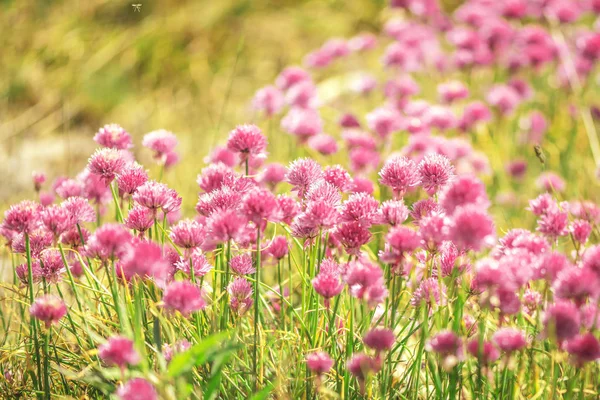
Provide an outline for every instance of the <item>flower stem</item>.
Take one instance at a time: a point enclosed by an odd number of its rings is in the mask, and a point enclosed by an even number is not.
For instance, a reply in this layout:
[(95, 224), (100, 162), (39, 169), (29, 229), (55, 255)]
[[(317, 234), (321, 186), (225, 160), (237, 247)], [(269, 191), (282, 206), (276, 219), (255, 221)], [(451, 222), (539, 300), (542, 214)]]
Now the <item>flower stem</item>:
[(257, 228), (256, 251), (256, 263), (254, 303), (254, 340), (253, 357), (255, 381), (254, 384), (254, 390), (257, 389), (259, 381), (259, 373), (262, 368), (262, 360), (258, 360), (258, 335), (259, 313), (259, 302), (260, 298), (259, 294), (260, 284), (261, 255), (260, 248), (260, 241), (261, 237), (260, 226)]
[[(36, 319), (30, 316), (30, 322), (33, 339), (33, 344), (35, 351), (35, 356), (37, 368), (37, 381), (35, 381), (35, 385), (38, 389), (41, 386), (39, 381), (41, 378), (41, 370), (40, 353), (38, 337), (37, 333), (38, 331), (38, 323)], [(31, 251), (29, 233), (24, 233), (25, 239), (26, 255), (28, 270), (28, 289), (29, 295), (30, 305), (33, 305), (34, 301), (34, 294), (33, 279), (32, 266)]]

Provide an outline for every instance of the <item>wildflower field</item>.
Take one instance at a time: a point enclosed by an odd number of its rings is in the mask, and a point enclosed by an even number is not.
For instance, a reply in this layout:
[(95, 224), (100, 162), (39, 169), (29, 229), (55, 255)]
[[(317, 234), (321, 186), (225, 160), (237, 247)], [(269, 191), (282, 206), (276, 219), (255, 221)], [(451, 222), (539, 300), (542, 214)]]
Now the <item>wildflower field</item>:
[(600, 398), (600, 195), (599, 95), (600, 0), (523, 0), (259, 1), (141, 3), (140, 8), (99, 2), (0, 2), (6, 56), (0, 60), (0, 154), (3, 158), (0, 202), (0, 398), (13, 399), (595, 399)]

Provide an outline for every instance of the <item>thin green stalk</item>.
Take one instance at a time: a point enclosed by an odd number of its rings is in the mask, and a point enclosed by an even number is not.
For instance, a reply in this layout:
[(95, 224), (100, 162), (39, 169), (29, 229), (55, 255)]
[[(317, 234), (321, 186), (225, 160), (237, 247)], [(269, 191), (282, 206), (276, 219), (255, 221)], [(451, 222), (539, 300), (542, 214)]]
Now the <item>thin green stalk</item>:
[(253, 352), (254, 374), (255, 378), (254, 385), (254, 390), (258, 389), (259, 377), (259, 372), (262, 368), (262, 357), (260, 361), (257, 353), (258, 349), (258, 335), (259, 313), (259, 293), (260, 281), (261, 259), (260, 242), (261, 236), (260, 225), (257, 229), (256, 250), (256, 263), (254, 303), (254, 345)]
[[(35, 351), (35, 357), (37, 368), (37, 379), (34, 380), (34, 385), (37, 391), (40, 387), (39, 381), (41, 378), (41, 373), (42, 369), (41, 367), (39, 343), (37, 334), (38, 330), (38, 324), (37, 319), (30, 317), (30, 324), (33, 337), (33, 344)], [(30, 242), (29, 234), (27, 232), (24, 234), (25, 238), (26, 255), (28, 270), (28, 289), (29, 295), (30, 305), (33, 305), (35, 296), (34, 294), (33, 279), (32, 266)]]
[(110, 186), (112, 195), (115, 206), (116, 211), (116, 221), (122, 223), (123, 221), (123, 217), (122, 212), (120, 206), (119, 198), (117, 192), (116, 186), (116, 182), (114, 182), (110, 184)]
[(44, 358), (44, 397), (46, 400), (50, 400), (50, 385), (49, 362), (49, 351), (48, 353), (51, 329), (49, 326), (46, 333), (44, 336), (44, 346), (43, 350)]

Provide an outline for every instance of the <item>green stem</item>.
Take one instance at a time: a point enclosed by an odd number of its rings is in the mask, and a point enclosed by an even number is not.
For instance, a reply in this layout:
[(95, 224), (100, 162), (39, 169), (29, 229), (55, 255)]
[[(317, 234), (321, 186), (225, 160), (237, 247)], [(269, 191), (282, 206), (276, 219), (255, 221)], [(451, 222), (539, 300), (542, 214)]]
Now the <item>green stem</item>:
[[(34, 379), (36, 391), (40, 386), (39, 381), (41, 378), (41, 370), (40, 353), (38, 337), (37, 333), (38, 331), (38, 323), (36, 318), (30, 317), (30, 321), (31, 329), (33, 337), (33, 344), (35, 351), (35, 356), (37, 368), (37, 380)], [(33, 305), (34, 301), (34, 294), (33, 279), (32, 266), (31, 253), (29, 233), (24, 233), (25, 239), (26, 255), (28, 270), (28, 289), (29, 295), (30, 305)]]
[(258, 335), (259, 313), (259, 301), (260, 297), (259, 295), (260, 279), (261, 259), (260, 242), (261, 236), (260, 225), (257, 229), (256, 250), (256, 263), (254, 303), (254, 344), (253, 353), (254, 373), (255, 377), (254, 388), (256, 391), (259, 381), (259, 372), (262, 368), (262, 358), (260, 361), (257, 353), (258, 349)]
[(50, 386), (49, 363), (49, 353), (48, 351), (49, 347), (49, 343), (51, 328), (50, 330), (50, 326), (44, 336), (44, 346), (43, 350), (44, 356), (44, 397), (46, 400), (50, 400)]

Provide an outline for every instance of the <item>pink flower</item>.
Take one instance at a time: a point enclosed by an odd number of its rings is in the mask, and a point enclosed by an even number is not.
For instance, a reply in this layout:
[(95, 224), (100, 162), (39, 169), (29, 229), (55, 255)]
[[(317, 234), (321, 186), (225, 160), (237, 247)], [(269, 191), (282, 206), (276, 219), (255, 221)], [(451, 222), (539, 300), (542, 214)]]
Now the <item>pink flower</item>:
[(47, 283), (52, 284), (58, 283), (61, 279), (63, 274), (65, 271), (65, 266), (60, 253), (58, 250), (50, 249), (45, 251), (41, 254), (40, 261), (41, 272), (42, 276)]
[(383, 328), (376, 328), (371, 330), (363, 337), (363, 341), (367, 347), (373, 349), (377, 352), (379, 352), (391, 350), (395, 342), (395, 336), (393, 332), (389, 329)]
[(233, 167), (239, 163), (239, 158), (238, 160), (237, 154), (231, 151), (225, 147), (218, 146), (213, 149), (211, 154), (204, 159), (204, 162), (208, 164), (223, 164), (230, 168)]
[(452, 180), (440, 193), (440, 204), (448, 215), (453, 214), (457, 207), (469, 204), (472, 204), (482, 209), (487, 209), (490, 204), (484, 185), (479, 179), (473, 176), (465, 175), (461, 175)]
[(538, 220), (538, 225), (537, 230), (549, 238), (553, 240), (561, 236), (565, 236), (568, 232), (568, 212), (560, 209), (556, 206), (549, 208)]
[(332, 166), (328, 166), (324, 169), (323, 174), (323, 179), (328, 183), (332, 185), (342, 192), (348, 192), (352, 187), (352, 179), (350, 175), (342, 166), (338, 165), (334, 165)]
[(331, 258), (325, 258), (321, 263), (319, 267), (319, 274), (323, 274), (330, 275), (339, 276), (341, 272), (340, 267), (340, 266), (336, 261)]
[[(29, 233), (30, 248), (31, 256), (34, 258), (39, 258), (40, 253), (52, 245), (53, 241), (53, 235), (42, 226)], [(13, 235), (11, 244), (12, 250), (15, 253), (26, 254), (25, 234), (21, 233)]]
[(391, 228), (386, 237), (386, 240), (389, 244), (393, 250), (399, 254), (410, 253), (419, 248), (421, 242), (418, 233), (411, 229), (405, 226), (399, 225)]
[(42, 186), (45, 182), (46, 180), (46, 176), (44, 173), (40, 172), (33, 172), (32, 175), (32, 179), (34, 186), (35, 191), (38, 192), (40, 191)]
[(176, 281), (169, 284), (165, 290), (163, 296), (163, 301), (167, 309), (172, 310), (177, 310), (185, 317), (189, 316), (191, 313), (199, 311), (206, 307), (206, 303), (202, 296), (202, 291), (198, 286), (188, 281)]
[(227, 289), (229, 294), (230, 300), (230, 306), (234, 312), (239, 315), (243, 315), (246, 311), (250, 309), (253, 303), (252, 295), (253, 293), (252, 285), (245, 279), (241, 277), (236, 278), (229, 284)]
[(512, 328), (502, 328), (497, 330), (492, 339), (500, 350), (509, 353), (520, 350), (526, 346), (527, 342), (524, 333), (520, 330)]
[(263, 188), (255, 187), (248, 191), (242, 200), (241, 212), (248, 220), (253, 222), (259, 227), (263, 225), (264, 221), (268, 221), (277, 222), (281, 216), (278, 205), (277, 199), (271, 191)]
[(402, 129), (403, 121), (401, 115), (395, 110), (388, 108), (379, 108), (366, 115), (367, 124), (369, 128), (376, 133), (382, 138), (386, 138), (391, 134)]
[(190, 265), (193, 269), (194, 275), (196, 277), (203, 277), (211, 271), (213, 267), (208, 261), (205, 256), (200, 249), (194, 249), (191, 254), (189, 259), (187, 259), (182, 257), (177, 260), (175, 264), (176, 268), (186, 273), (190, 274)]
[(554, 338), (560, 342), (571, 338), (579, 333), (580, 325), (581, 322), (579, 312), (576, 306), (569, 301), (559, 300), (554, 304), (549, 306), (545, 312), (543, 321), (544, 323), (546, 333), (550, 338)]
[(318, 105), (317, 93), (317, 89), (312, 81), (302, 81), (288, 89), (288, 90), (285, 96), (286, 103), (293, 107), (312, 109), (316, 108)]
[(250, 159), (261, 158), (265, 158), (265, 151), (268, 143), (266, 138), (258, 127), (254, 125), (240, 125), (230, 132), (227, 144), (227, 148), (231, 151), (238, 154), (241, 162), (245, 162)]
[(52, 193), (44, 191), (39, 192), (39, 201), (41, 205), (45, 207), (46, 206), (51, 205), (54, 201), (56, 196)]
[(483, 210), (473, 205), (468, 205), (457, 208), (453, 214), (449, 232), (449, 236), (460, 250), (466, 250), (471, 249), (478, 252), (482, 247), (492, 244), (494, 237), (494, 225), (490, 216)]
[(383, 272), (380, 267), (365, 261), (353, 261), (347, 264), (345, 273), (343, 277), (349, 288), (350, 294), (354, 297), (365, 300), (372, 304), (377, 304), (387, 296), (387, 291), (384, 286), (383, 279)]
[(373, 372), (378, 372), (381, 367), (380, 363), (363, 353), (355, 353), (352, 357), (347, 363), (347, 369), (352, 375), (358, 379), (361, 393), (364, 394), (365, 390), (365, 382), (368, 375)]
[(127, 131), (117, 124), (107, 124), (100, 128), (93, 138), (95, 142), (102, 146), (119, 150), (126, 150), (133, 147), (131, 136)]
[(314, 160), (307, 158), (301, 158), (292, 162), (288, 168), (288, 171), (285, 178), (287, 182), (293, 186), (293, 191), (297, 191), (300, 197), (304, 197), (311, 185), (315, 183), (322, 178), (323, 173), (320, 165)]
[(348, 46), (351, 51), (361, 52), (365, 51), (370, 50), (376, 47), (377, 43), (377, 39), (375, 35), (370, 33), (362, 33), (355, 36), (348, 40)]
[(463, 114), (458, 124), (459, 128), (464, 131), (470, 131), (473, 127), (479, 123), (488, 122), (491, 118), (491, 113), (487, 105), (480, 101), (475, 101), (466, 105), (464, 109)]
[(405, 157), (393, 157), (386, 162), (379, 173), (380, 179), (380, 183), (391, 188), (397, 196), (401, 197), (410, 189), (420, 184), (418, 169), (413, 161)]
[(96, 220), (96, 213), (92, 206), (90, 205), (88, 200), (82, 197), (74, 196), (75, 197), (70, 197), (61, 203), (61, 206), (69, 212), (75, 224), (80, 224), (84, 222), (92, 222)]
[(369, 227), (372, 224), (378, 222), (378, 212), (379, 202), (369, 194), (365, 193), (354, 193), (343, 204), (341, 212), (341, 222), (350, 222), (354, 221), (358, 222), (365, 227)]
[(449, 219), (442, 213), (434, 213), (422, 218), (419, 222), (419, 231), (424, 247), (430, 250), (436, 250), (445, 240), (449, 240), (448, 233), (448, 229)]
[(88, 161), (88, 168), (91, 173), (99, 176), (106, 185), (110, 184), (118, 174), (120, 174), (126, 165), (127, 161), (124, 151), (111, 148), (103, 148), (95, 151)]
[(292, 198), (288, 196), (282, 195), (278, 195), (277, 200), (278, 206), (281, 211), (281, 221), (289, 225), (299, 212), (300, 210), (299, 204)]
[(583, 304), (588, 297), (596, 297), (600, 292), (598, 288), (600, 284), (598, 277), (589, 269), (576, 267), (571, 266), (563, 269), (558, 274), (553, 284), (553, 289), (555, 294), (555, 298), (564, 299), (570, 299), (579, 304)]
[(184, 352), (191, 348), (192, 344), (186, 339), (182, 339), (172, 344), (164, 344), (162, 350), (163, 355), (166, 361), (169, 362), (171, 361), (174, 355)]
[(57, 324), (59, 320), (67, 314), (67, 309), (63, 301), (59, 297), (52, 295), (45, 295), (35, 299), (34, 303), (30, 306), (30, 314), (35, 318), (45, 323), (47, 329), (53, 324)]
[(120, 196), (130, 196), (134, 194), (139, 187), (148, 181), (148, 175), (145, 169), (140, 165), (134, 162), (127, 165), (123, 169), (117, 177), (117, 183), (119, 190)]
[(281, 121), (281, 128), (285, 131), (297, 137), (302, 143), (306, 142), (309, 138), (322, 132), (323, 128), (323, 123), (318, 111), (313, 109), (297, 108), (291, 108)]
[(229, 264), (233, 272), (238, 275), (248, 275), (253, 274), (257, 271), (254, 267), (252, 258), (250, 254), (246, 253), (232, 257)]
[(435, 212), (442, 212), (444, 211), (440, 205), (432, 199), (428, 198), (429, 199), (420, 200), (414, 203), (410, 215), (413, 219), (417, 223), (423, 218)]
[(275, 236), (271, 241), (269, 245), (266, 250), (269, 255), (278, 261), (282, 259), (287, 255), (289, 251), (289, 247), (287, 239), (285, 236)]
[(142, 233), (146, 231), (151, 228), (154, 223), (154, 216), (153, 211), (137, 204), (130, 210), (124, 224), (130, 229), (132, 229)]
[(314, 373), (318, 375), (321, 375), (328, 372), (333, 366), (334, 362), (329, 355), (325, 352), (317, 351), (307, 355), (306, 360), (308, 368)]
[(440, 332), (431, 338), (426, 345), (428, 350), (440, 354), (448, 356), (449, 355), (453, 355), (459, 357), (462, 352), (462, 343), (459, 337), (455, 333), (451, 331), (446, 330)]
[(234, 210), (222, 210), (216, 211), (206, 220), (206, 230), (210, 238), (217, 243), (224, 243), (230, 240), (237, 240), (241, 238), (242, 230), (248, 221), (241, 216)]
[(5, 218), (3, 224), (6, 229), (19, 233), (29, 234), (36, 228), (40, 221), (40, 216), (41, 206), (37, 203), (28, 200), (24, 200), (14, 205), (11, 205), (9, 209), (4, 213)]
[(357, 176), (353, 179), (352, 188), (352, 193), (364, 193), (372, 195), (374, 191), (374, 184), (370, 179), (359, 176)]
[(566, 184), (562, 178), (558, 175), (552, 172), (545, 172), (540, 175), (536, 181), (536, 185), (541, 189), (551, 192), (555, 191), (560, 193), (565, 190)]
[(104, 261), (109, 260), (113, 257), (119, 257), (125, 254), (130, 247), (131, 235), (125, 228), (123, 225), (107, 223), (97, 229), (95, 233), (91, 236), (86, 245), (86, 254), (91, 257), (96, 257), (101, 259)]
[(205, 236), (205, 230), (203, 225), (194, 220), (187, 219), (179, 222), (171, 228), (171, 232), (169, 236), (175, 245), (185, 249), (192, 249), (200, 246), (204, 242)]
[(586, 363), (600, 359), (600, 343), (596, 337), (591, 333), (587, 333), (582, 335), (578, 335), (567, 342), (565, 348), (569, 353), (576, 365), (581, 366)]
[(175, 211), (179, 209), (181, 205), (182, 199), (175, 190), (169, 188), (164, 184), (153, 181), (148, 181), (139, 187), (132, 197), (136, 203), (151, 210), (155, 213), (160, 209), (167, 213)]
[(61, 235), (61, 243), (69, 246), (74, 249), (78, 249), (86, 243), (91, 233), (85, 228), (80, 228), (81, 234), (77, 228), (73, 228)]
[(445, 303), (446, 291), (445, 286), (439, 282), (437, 278), (429, 278), (422, 281), (414, 292), (410, 302), (415, 308), (423, 304), (429, 308), (433, 308)]
[(454, 177), (454, 168), (447, 157), (435, 153), (426, 155), (417, 167), (422, 186), (430, 196), (436, 193), (448, 183)]
[(117, 394), (121, 400), (158, 400), (158, 395), (155, 388), (151, 383), (146, 380), (142, 378), (133, 378), (127, 382), (124, 386), (122, 386), (117, 390)]
[[(28, 266), (26, 262), (22, 264), (18, 265), (15, 269), (16, 274), (20, 281), (26, 286), (29, 282)], [(43, 272), (39, 260), (36, 260), (32, 262), (31, 270), (32, 268), (32, 283), (38, 283), (42, 281), (43, 276)]]
[(178, 143), (176, 136), (173, 133), (163, 129), (161, 129), (145, 134), (142, 141), (142, 145), (154, 151), (154, 158), (160, 162), (165, 163), (168, 154), (173, 152)]
[(323, 155), (330, 155), (335, 153), (338, 151), (338, 147), (337, 143), (333, 137), (329, 135), (321, 133), (317, 135), (313, 136), (308, 139), (308, 146), (314, 150), (317, 151)]
[(360, 123), (356, 117), (353, 114), (347, 113), (341, 116), (338, 123), (342, 128), (358, 128), (360, 127)]
[(129, 251), (121, 257), (120, 271), (117, 271), (117, 276), (124, 278), (129, 282), (135, 275), (141, 279), (154, 278), (159, 285), (164, 283), (169, 276), (170, 265), (166, 259), (162, 256), (162, 252), (160, 246), (152, 242), (140, 241), (136, 240)]
[(467, 349), (470, 354), (477, 358), (480, 363), (485, 364), (489, 364), (493, 362), (498, 359), (500, 355), (498, 350), (491, 342), (487, 341), (480, 342), (480, 338), (473, 338), (467, 345)]
[(64, 179), (62, 180), (57, 180), (54, 186), (54, 190), (57, 195), (64, 199), (75, 196), (82, 196), (84, 187), (83, 188), (83, 183), (78, 181), (74, 179)]
[(454, 80), (444, 83), (438, 85), (437, 89), (438, 95), (441, 101), (448, 104), (455, 102), (457, 100), (461, 100), (467, 98), (469, 95), (469, 90), (462, 82)]
[(329, 300), (334, 297), (340, 294), (344, 288), (344, 284), (340, 280), (338, 275), (325, 272), (321, 271), (312, 281), (312, 284), (315, 291), (321, 296), (325, 299), (325, 306), (329, 309)]
[(140, 361), (140, 356), (134, 348), (133, 341), (122, 336), (114, 336), (109, 338), (107, 342), (99, 346), (98, 353), (101, 359), (109, 366), (118, 366), (123, 369), (128, 365), (137, 365)]
[(280, 182), (284, 181), (287, 170), (286, 167), (278, 163), (272, 163), (265, 166), (262, 173), (259, 175), (258, 180), (260, 182), (267, 185), (272, 191)]
[(498, 110), (502, 115), (506, 115), (511, 114), (520, 103), (521, 99), (517, 91), (511, 87), (507, 85), (494, 85), (488, 92), (486, 98), (487, 102)]
[(592, 226), (589, 222), (584, 220), (579, 219), (574, 221), (573, 221), (569, 230), (573, 234), (573, 238), (581, 245), (585, 245), (592, 231)]
[(42, 222), (48, 231), (52, 233), (56, 240), (59, 236), (75, 226), (75, 221), (71, 213), (65, 207), (57, 205), (52, 205), (43, 209), (40, 214)]
[(403, 200), (387, 200), (381, 204), (380, 210), (383, 220), (386, 223), (392, 226), (399, 225), (403, 223), (408, 217), (409, 211), (405, 204)]
[(362, 246), (370, 241), (371, 237), (371, 234), (369, 230), (358, 222), (356, 221), (339, 224), (334, 233), (335, 238), (340, 242), (348, 254), (353, 255), (358, 255)]
[(252, 104), (254, 109), (264, 112), (269, 117), (280, 112), (284, 105), (284, 99), (283, 95), (280, 90), (273, 86), (266, 86), (266, 87), (259, 89), (256, 93), (253, 99)]
[(201, 189), (208, 193), (222, 188), (225, 186), (229, 186), (233, 185), (237, 178), (235, 172), (228, 166), (222, 163), (219, 162), (212, 164), (202, 170), (196, 181)]
[(276, 86), (282, 90), (286, 90), (296, 84), (303, 81), (311, 80), (309, 73), (300, 67), (296, 66), (289, 66), (282, 71), (276, 79)]

